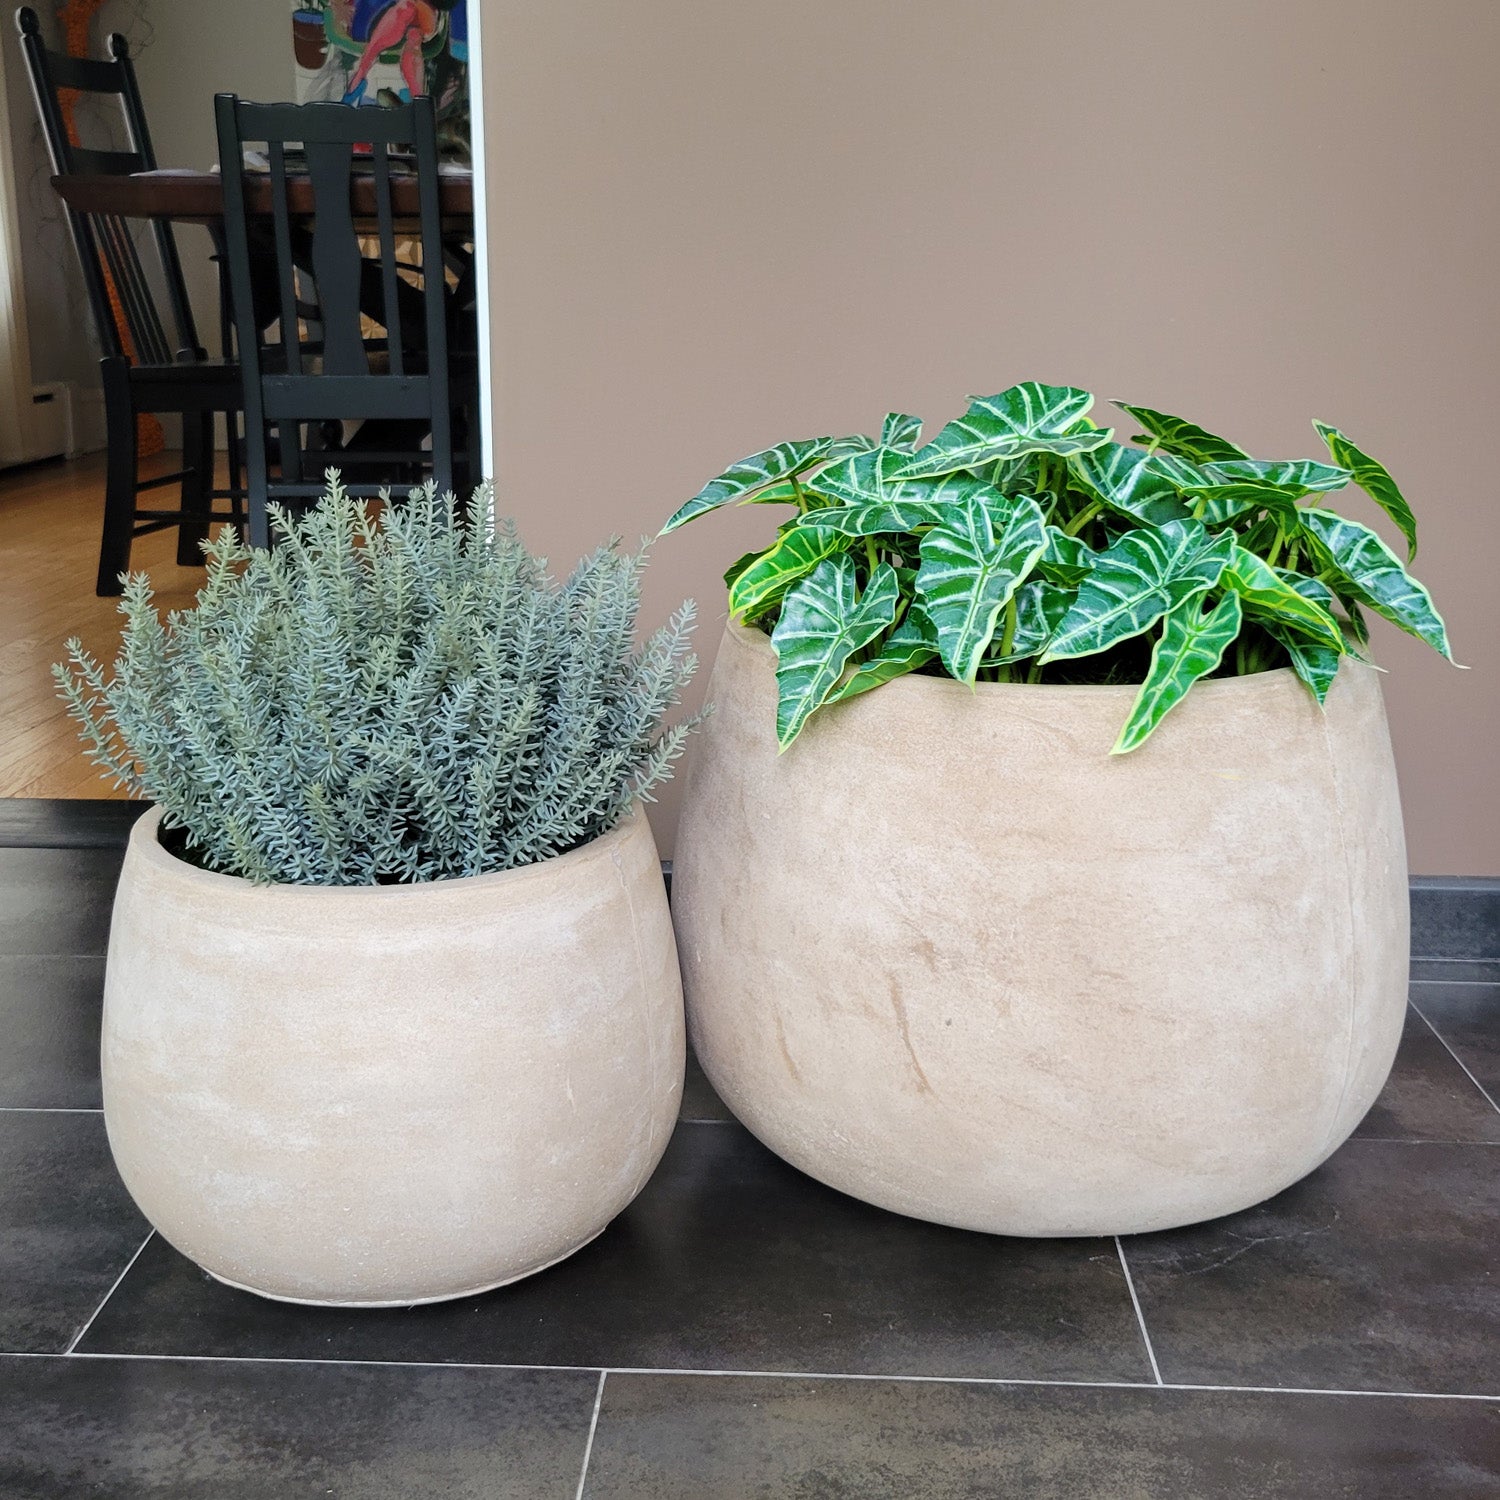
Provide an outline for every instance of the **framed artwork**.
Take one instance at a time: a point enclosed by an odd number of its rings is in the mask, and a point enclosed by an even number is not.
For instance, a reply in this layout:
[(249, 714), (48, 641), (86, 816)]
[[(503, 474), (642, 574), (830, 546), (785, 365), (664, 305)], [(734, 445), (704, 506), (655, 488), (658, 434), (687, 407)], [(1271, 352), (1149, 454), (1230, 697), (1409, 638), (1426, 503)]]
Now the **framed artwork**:
[(446, 156), (469, 159), (469, 110), (467, 0), (294, 0), (291, 19), (298, 101), (335, 100), (366, 105), (401, 102), (423, 92), (436, 101), (440, 147)]

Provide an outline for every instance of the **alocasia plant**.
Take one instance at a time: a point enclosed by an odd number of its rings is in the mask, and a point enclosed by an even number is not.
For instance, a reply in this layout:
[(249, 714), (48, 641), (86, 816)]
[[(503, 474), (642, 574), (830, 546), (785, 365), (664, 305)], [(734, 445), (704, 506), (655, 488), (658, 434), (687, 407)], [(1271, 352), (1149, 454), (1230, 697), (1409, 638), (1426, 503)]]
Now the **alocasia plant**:
[(1322, 704), (1344, 655), (1360, 655), (1367, 637), (1361, 609), (1368, 607), (1452, 660), (1445, 626), (1428, 593), (1374, 530), (1326, 508), (1333, 492), (1355, 486), (1388, 515), (1416, 557), (1416, 525), (1410, 508), (1388, 471), (1335, 427), (1314, 423), (1332, 461), (1257, 461), (1235, 444), (1176, 416), (1117, 401), (1140, 431), (1126, 444), (1088, 417), (1095, 398), (1080, 389), (1025, 383), (981, 399), (922, 446), (919, 418), (891, 412), (878, 440), (860, 436), (787, 442), (738, 462), (676, 511), (662, 533), (726, 504), (783, 503), (795, 510), (769, 547), (740, 559), (726, 574), (731, 614), (769, 633), (778, 658), (778, 736), (784, 750), (817, 710), (916, 671), (975, 682), (1138, 682), (1141, 688), (1113, 751), (1133, 751), (1201, 678), (1290, 667)]

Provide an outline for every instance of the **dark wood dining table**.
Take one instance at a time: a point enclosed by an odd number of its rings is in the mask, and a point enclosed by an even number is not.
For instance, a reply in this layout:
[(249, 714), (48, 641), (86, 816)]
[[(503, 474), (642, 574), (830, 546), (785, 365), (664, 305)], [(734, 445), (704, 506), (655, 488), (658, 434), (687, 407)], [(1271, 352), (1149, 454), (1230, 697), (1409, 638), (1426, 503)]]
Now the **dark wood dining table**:
[[(129, 175), (79, 174), (52, 178), (52, 185), (67, 204), (76, 211), (201, 225), (216, 230), (223, 220), (223, 185), (219, 172), (163, 169)], [(445, 236), (460, 238), (473, 224), (473, 177), (471, 169), (454, 167), (439, 172), (439, 193)], [(392, 208), (397, 218), (415, 221), (418, 210), (418, 183), (414, 175), (392, 172)], [(271, 182), (265, 173), (246, 172), (250, 213), (271, 215)], [(356, 217), (376, 217), (374, 178), (357, 174), (352, 178), (352, 205)], [(288, 207), (293, 215), (311, 215), (314, 204), (310, 180), (288, 173)]]

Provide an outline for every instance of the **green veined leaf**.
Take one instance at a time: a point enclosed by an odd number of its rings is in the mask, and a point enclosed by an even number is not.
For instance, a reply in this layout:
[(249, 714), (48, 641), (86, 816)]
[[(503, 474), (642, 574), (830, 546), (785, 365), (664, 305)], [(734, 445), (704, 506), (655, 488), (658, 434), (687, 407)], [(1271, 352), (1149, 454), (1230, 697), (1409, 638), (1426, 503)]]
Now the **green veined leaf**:
[(840, 446), (854, 440), (822, 437), (783, 443), (741, 460), (709, 483), (671, 516), (658, 535), (665, 535), (701, 515), (727, 504), (745, 501), (757, 492), (832, 456)]
[(1322, 580), (1287, 569), (1279, 568), (1274, 569), (1278, 577), (1304, 598), (1318, 604), (1330, 613), (1338, 606), (1338, 601), (1334, 593)]
[(1368, 644), (1368, 626), (1358, 605), (1351, 599), (1339, 597), (1321, 580), (1290, 570), (1277, 568), (1277, 574), (1306, 599), (1310, 600), (1324, 608), (1334, 619), (1338, 626), (1343, 643), (1342, 654), (1352, 654), (1363, 661), (1362, 648)]
[(985, 480), (971, 474), (957, 473), (932, 479), (913, 481), (898, 479), (895, 474), (907, 459), (907, 454), (883, 447), (828, 465), (808, 481), (808, 487), (831, 501), (847, 505), (912, 501), (930, 502), (962, 499), (987, 487)]
[(1339, 429), (1315, 420), (1313, 425), (1325, 442), (1335, 463), (1351, 471), (1354, 482), (1387, 514), (1400, 530), (1408, 545), (1408, 562), (1413, 561), (1417, 553), (1417, 533), (1415, 517), (1395, 481), (1382, 464), (1357, 446)]
[(723, 575), (726, 586), (731, 588), (738, 577), (745, 571), (747, 567), (761, 557), (767, 549), (756, 549), (744, 554), (729, 566)]
[(872, 451), (879, 446), (873, 439), (863, 435), (851, 435), (851, 436), (835, 439), (827, 457), (831, 460), (838, 459), (864, 452)]
[[(908, 532), (942, 522), (957, 509), (956, 503), (914, 499), (902, 501), (866, 503), (829, 507), (812, 512), (798, 520), (798, 528), (850, 538)], [(988, 489), (982, 482), (974, 480), (975, 492)]]
[(741, 572), (730, 586), (728, 605), (732, 615), (742, 618), (771, 606), (800, 578), (811, 572), (824, 559), (847, 546), (846, 539), (825, 531), (799, 524), (783, 532), (772, 546), (764, 551)]
[(1110, 439), (1110, 430), (1087, 428), (1073, 430), (1092, 405), (1094, 397), (1083, 390), (1026, 382), (991, 397), (974, 398), (965, 416), (948, 423), (929, 444), (916, 452), (897, 475), (904, 478), (930, 477), (1040, 452), (1069, 455), (1101, 446)]
[[(1294, 499), (1313, 493), (1339, 489), (1348, 484), (1352, 476), (1349, 470), (1309, 460), (1264, 461), (1241, 459), (1229, 461), (1216, 461), (1199, 466), (1204, 479), (1197, 488), (1204, 489), (1242, 484), (1255, 488), (1278, 491)], [(1191, 490), (1195, 487), (1190, 484), (1183, 487)]]
[(1172, 521), (1159, 527), (1130, 530), (1099, 555), (1041, 660), (1045, 662), (1096, 653), (1147, 630), (1169, 610), (1219, 583), (1234, 544), (1231, 534), (1212, 537), (1196, 522)]
[(900, 482), (894, 478), (894, 470), (906, 461), (906, 455), (883, 447), (831, 463), (817, 474), (813, 482), (821, 495), (842, 504), (860, 504), (901, 498), (903, 491)]
[(1302, 532), (1311, 537), (1347, 585), (1347, 591), (1400, 628), (1429, 644), (1449, 661), (1453, 660), (1444, 622), (1425, 587), (1411, 577), (1384, 541), (1372, 530), (1331, 512), (1311, 508), (1298, 511)]
[(921, 540), (917, 592), (919, 604), (936, 629), (941, 661), (954, 678), (971, 684), (996, 627), (998, 614), (1037, 562), (1046, 544), (1045, 523), (1040, 507), (1029, 496), (1008, 500), (1009, 513), (1001, 517), (976, 498), (955, 509), (954, 518), (929, 530)]
[(1163, 631), (1154, 648), (1149, 671), (1111, 754), (1125, 754), (1139, 747), (1196, 682), (1217, 668), (1228, 645), (1237, 637), (1243, 620), (1240, 597), (1231, 591), (1205, 614), (1199, 594), (1177, 603), (1165, 616)]
[(1004, 629), (998, 631), (983, 662), (986, 667), (1005, 665), (1037, 655), (1042, 651), (1071, 605), (1073, 595), (1071, 590), (1040, 579), (1034, 579), (1021, 586), (1014, 596), (1017, 612), (1017, 621), (1008, 652), (1000, 653)]
[(903, 450), (909, 453), (915, 449), (919, 440), (922, 426), (922, 419), (908, 414), (892, 412), (887, 414), (884, 420), (880, 442), (882, 447)]
[(1134, 417), (1145, 430), (1134, 438), (1135, 442), (1147, 442), (1154, 448), (1198, 463), (1249, 458), (1248, 454), (1233, 443), (1181, 418), (1145, 407), (1114, 400), (1113, 405)]
[(1157, 462), (1143, 450), (1120, 444), (1110, 443), (1098, 449), (1069, 457), (1068, 467), (1077, 483), (1088, 493), (1112, 508), (1152, 525), (1189, 518), (1191, 512), (1178, 493), (1180, 486), (1165, 476)]
[(1193, 508), (1193, 514), (1207, 525), (1219, 525), (1255, 509), (1269, 510), (1284, 530), (1295, 525), (1297, 501), (1309, 494), (1341, 486), (1349, 481), (1346, 471), (1304, 460), (1265, 462), (1245, 460), (1202, 464), (1198, 475), (1180, 486)]
[(1219, 526), (1255, 510), (1265, 510), (1275, 517), (1284, 529), (1295, 525), (1296, 499), (1286, 491), (1275, 486), (1241, 483), (1221, 486), (1204, 487), (1187, 495), (1192, 503), (1192, 514), (1207, 526)]
[(1358, 647), (1368, 647), (1370, 637), (1368, 623), (1357, 603), (1350, 599), (1342, 599), (1341, 601), (1347, 614), (1349, 625), (1348, 633)]
[(799, 486), (791, 481), (787, 480), (777, 482), (764, 489), (760, 489), (739, 504), (798, 504), (800, 498), (805, 498), (807, 494), (805, 487), (799, 492)]
[(980, 467), (977, 471), (992, 487), (1004, 495), (1023, 494), (1035, 494), (1037, 490), (1038, 455), (1029, 454), (1014, 458), (1005, 458)]
[(827, 558), (787, 593), (771, 638), (778, 657), (778, 694), (777, 725), (780, 750), (785, 750), (795, 739), (811, 714), (823, 703), (838, 682), (850, 657), (865, 647), (893, 623), (898, 599), (898, 579), (889, 564), (878, 567), (862, 594), (858, 596), (855, 563), (846, 553)]
[(1090, 570), (1097, 553), (1077, 537), (1070, 537), (1054, 525), (1048, 525), (1046, 546), (1038, 565), (1038, 570), (1044, 578), (1057, 583), (1076, 587)]
[(1311, 642), (1272, 621), (1265, 621), (1265, 629), (1286, 651), (1292, 668), (1301, 681), (1311, 690), (1320, 707), (1323, 705), (1337, 673), (1340, 661), (1344, 652), (1332, 650), (1325, 646)]
[(936, 633), (919, 608), (913, 604), (880, 648), (879, 654), (859, 665), (853, 674), (836, 686), (825, 701), (827, 705), (854, 697), (926, 665), (937, 655)]
[(1260, 557), (1238, 545), (1234, 545), (1221, 582), (1241, 599), (1245, 612), (1260, 620), (1275, 620), (1336, 652), (1343, 650), (1343, 637), (1335, 620), (1323, 605), (1304, 595)]

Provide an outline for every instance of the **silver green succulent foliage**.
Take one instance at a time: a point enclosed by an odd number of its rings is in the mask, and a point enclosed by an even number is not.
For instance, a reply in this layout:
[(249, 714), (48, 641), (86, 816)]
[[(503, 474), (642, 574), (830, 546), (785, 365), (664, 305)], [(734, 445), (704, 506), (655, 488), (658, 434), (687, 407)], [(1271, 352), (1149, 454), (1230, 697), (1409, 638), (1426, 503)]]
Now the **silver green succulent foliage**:
[(207, 547), (207, 580), (193, 607), (160, 619), (146, 577), (130, 577), (121, 604), (125, 629), (112, 677), (74, 641), (54, 674), (95, 760), (118, 784), (161, 805), (187, 859), (262, 884), (355, 885), (428, 881), (510, 869), (561, 854), (606, 832), (669, 773), (694, 720), (663, 724), (696, 664), (689, 650), (691, 601), (640, 647), (634, 637), (644, 556), (601, 547), (558, 584), (505, 523), (496, 526), (489, 487), (477, 491), (466, 519), (429, 487), (373, 518), (331, 475), (328, 495), (302, 517), (271, 507), (277, 546), (253, 553), (226, 530)]
[(738, 462), (674, 512), (662, 534), (725, 504), (779, 503), (794, 509), (770, 546), (741, 558), (726, 572), (730, 614), (769, 633), (778, 657), (778, 736), (784, 750), (816, 711), (915, 671), (967, 682), (1140, 683), (1140, 690), (1113, 750), (1123, 754), (1140, 746), (1199, 679), (1290, 667), (1322, 705), (1344, 656), (1363, 654), (1368, 608), (1452, 659), (1445, 626), (1428, 593), (1375, 531), (1328, 508), (1332, 494), (1356, 486), (1395, 523), (1413, 560), (1417, 545), (1413, 513), (1388, 471), (1336, 428), (1315, 422), (1329, 460), (1263, 461), (1189, 421), (1141, 406), (1115, 402), (1139, 430), (1128, 444), (1089, 417), (1095, 397), (1081, 389), (1026, 382), (972, 404), (923, 446), (919, 418), (888, 414), (879, 439), (860, 436), (789, 441)]

